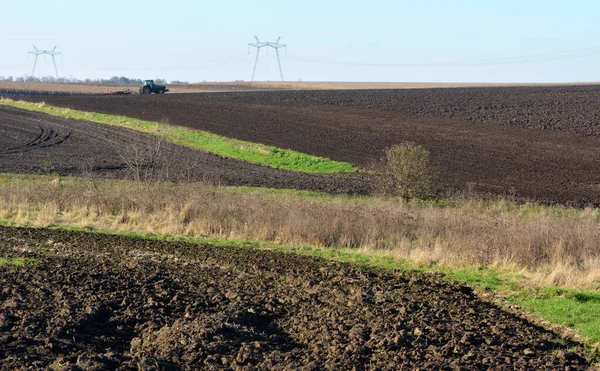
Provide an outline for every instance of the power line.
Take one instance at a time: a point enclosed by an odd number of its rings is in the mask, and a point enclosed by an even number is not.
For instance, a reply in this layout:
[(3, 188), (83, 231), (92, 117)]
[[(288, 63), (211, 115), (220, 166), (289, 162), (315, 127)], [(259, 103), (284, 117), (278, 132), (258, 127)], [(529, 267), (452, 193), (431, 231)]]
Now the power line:
[(283, 76), (281, 65), (280, 58), (278, 50), (281, 48), (285, 48), (287, 56), (287, 45), (278, 43), (281, 38), (280, 36), (276, 42), (261, 42), (255, 35), (256, 43), (249, 43), (248, 48), (251, 46), (257, 49), (255, 62), (251, 81), (254, 81), (255, 74), (259, 56), (260, 49), (264, 47), (271, 48), (275, 49), (280, 73), (281, 81), (284, 81)]
[(440, 63), (367, 63), (327, 60), (315, 60), (292, 56), (288, 56), (288, 59), (302, 62), (338, 65), (373, 67), (463, 67), (486, 66), (533, 63), (586, 58), (600, 55), (600, 48), (596, 47), (588, 47), (588, 48), (569, 50), (565, 51), (553, 52), (507, 57), (493, 58), (470, 62)]
[(57, 80), (59, 78), (56, 64), (55, 57), (56, 55), (60, 55), (63, 53), (59, 52), (56, 52), (57, 45), (51, 50), (38, 50), (36, 46), (35, 45), (33, 46), (34, 50), (27, 53), (31, 54), (36, 56), (35, 57), (31, 76), (33, 79), (35, 71), (35, 70), (37, 63), (37, 59), (39, 55), (50, 55), (52, 58), (54, 66), (56, 76)]
[[(287, 56), (288, 59), (299, 62), (347, 66), (400, 68), (414, 67), (425, 68), (448, 67), (471, 67), (538, 63), (585, 58), (600, 56), (600, 46), (592, 46), (583, 48), (539, 53), (498, 57), (469, 61), (445, 62), (417, 63), (366, 63), (340, 60), (327, 60), (311, 59), (298, 56)], [(204, 61), (197, 63), (150, 67), (139, 67), (135, 68), (127, 67), (122, 68), (114, 67), (79, 67), (87, 70), (126, 71), (172, 71), (211, 68), (251, 62), (251, 58), (244, 52), (220, 59)], [(287, 53), (287, 45), (279, 43), (281, 36), (274, 42), (261, 42), (255, 35), (256, 43), (248, 43), (248, 48), (253, 47), (257, 49), (252, 76), (252, 82), (254, 80), (261, 48), (272, 48), (276, 51), (280, 76), (283, 82), (283, 76), (279, 52), (280, 48), (285, 48)], [(27, 53), (35, 56), (31, 76), (34, 78), (38, 55), (51, 55), (57, 79), (59, 78), (55, 57), (63, 54), (56, 51), (56, 46), (51, 50), (40, 50), (33, 46), (34, 50)]]
[(211, 68), (230, 65), (240, 63), (246, 63), (252, 61), (247, 57), (247, 53), (235, 55), (230, 57), (208, 61), (201, 63), (195, 63), (183, 65), (153, 66), (155, 67), (138, 67), (134, 68), (130, 67), (80, 67), (89, 70), (119, 71), (152, 71), (156, 70), (167, 71), (188, 70), (197, 69)]

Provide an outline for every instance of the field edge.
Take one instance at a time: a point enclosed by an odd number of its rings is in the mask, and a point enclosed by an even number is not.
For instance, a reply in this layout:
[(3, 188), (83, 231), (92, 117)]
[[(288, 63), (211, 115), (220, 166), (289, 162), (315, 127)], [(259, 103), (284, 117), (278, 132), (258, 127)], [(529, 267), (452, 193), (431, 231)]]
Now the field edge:
[(175, 144), (221, 156), (284, 170), (308, 173), (331, 174), (356, 172), (360, 169), (356, 165), (346, 162), (337, 161), (277, 147), (230, 138), (206, 131), (195, 130), (180, 126), (143, 120), (122, 116), (83, 111), (37, 103), (22, 101), (16, 101), (6, 98), (0, 98), (0, 104), (20, 109), (37, 112), (63, 118), (81, 120), (124, 128), (159, 137)]
[[(350, 248), (318, 247), (303, 245), (290, 245), (267, 241), (205, 237), (195, 237), (152, 233), (148, 232), (100, 229), (57, 224), (47, 225), (38, 225), (34, 223), (18, 223), (0, 219), (0, 226), (20, 228), (29, 228), (122, 236), (151, 240), (183, 242), (200, 245), (208, 245), (216, 247), (241, 249), (250, 248), (318, 258), (330, 261), (340, 262), (371, 269), (415, 271), (431, 274), (443, 274), (445, 279), (467, 285), (474, 289), (479, 298), (497, 305), (504, 310), (552, 332), (566, 339), (583, 345), (594, 359), (594, 364), (600, 365), (600, 336), (591, 337), (582, 335), (581, 331), (570, 326), (563, 321), (557, 321), (555, 316), (540, 309), (552, 302), (552, 298), (544, 298), (544, 293), (554, 290), (559, 293), (565, 293), (585, 295), (590, 292), (586, 290), (567, 290), (549, 287), (545, 288), (521, 287), (517, 276), (512, 272), (494, 268), (482, 269), (478, 267), (452, 268), (437, 265), (421, 266), (402, 258), (354, 251)], [(541, 305), (535, 306), (525, 304), (532, 301), (539, 301)]]

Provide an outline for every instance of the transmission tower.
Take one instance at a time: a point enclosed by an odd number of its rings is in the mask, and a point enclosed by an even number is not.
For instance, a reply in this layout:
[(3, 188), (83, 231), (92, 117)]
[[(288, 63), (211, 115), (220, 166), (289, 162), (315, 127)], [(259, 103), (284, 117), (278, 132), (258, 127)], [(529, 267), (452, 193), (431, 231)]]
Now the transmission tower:
[(283, 76), (281, 65), (280, 58), (278, 50), (284, 47), (287, 55), (287, 45), (279, 43), (280, 37), (278, 38), (276, 42), (261, 42), (255, 35), (256, 43), (250, 43), (247, 45), (257, 48), (256, 57), (251, 81), (254, 81), (255, 74), (258, 61), (259, 57), (260, 49), (264, 47), (269, 47), (275, 49), (276, 54), (280, 73), (281, 81), (284, 81)]
[(27, 53), (34, 55), (35, 57), (31, 76), (33, 79), (37, 62), (38, 56), (43, 55), (50, 55), (52, 58), (54, 66), (56, 77), (58, 81), (59, 78), (56, 63), (55, 56), (57, 55), (61, 55), (62, 53), (56, 51), (57, 46), (56, 46), (51, 50), (39, 50), (35, 45), (33, 46), (34, 50)]

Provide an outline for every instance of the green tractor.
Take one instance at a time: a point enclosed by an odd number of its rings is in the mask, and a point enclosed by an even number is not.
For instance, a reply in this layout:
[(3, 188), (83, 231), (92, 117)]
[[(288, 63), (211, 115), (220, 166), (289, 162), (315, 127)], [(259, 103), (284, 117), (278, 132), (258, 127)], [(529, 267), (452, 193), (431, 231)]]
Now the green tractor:
[(143, 95), (154, 93), (157, 94), (163, 94), (168, 91), (170, 90), (163, 85), (159, 85), (154, 83), (154, 80), (145, 80), (145, 82), (143, 86), (139, 89), (140, 94)]

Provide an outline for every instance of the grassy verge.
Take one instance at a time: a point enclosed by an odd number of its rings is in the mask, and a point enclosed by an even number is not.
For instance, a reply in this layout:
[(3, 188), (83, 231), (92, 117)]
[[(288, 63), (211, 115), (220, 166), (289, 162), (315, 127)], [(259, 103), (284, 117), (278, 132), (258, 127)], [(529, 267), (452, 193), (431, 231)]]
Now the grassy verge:
[(309, 155), (291, 150), (229, 138), (212, 133), (188, 128), (120, 116), (81, 111), (47, 105), (43, 103), (36, 103), (6, 99), (0, 99), (1, 104), (32, 111), (40, 112), (56, 116), (73, 119), (90, 121), (134, 130), (148, 134), (159, 136), (170, 142), (231, 158), (288, 170), (315, 173), (337, 173), (352, 172), (358, 170), (355, 165), (345, 162), (334, 161), (326, 158)]
[(516, 305), (530, 313), (571, 329), (595, 343), (600, 341), (600, 298), (597, 262), (600, 249), (600, 211), (531, 204), (520, 205), (504, 200), (447, 200), (435, 202), (407, 202), (399, 198), (341, 196), (299, 191), (261, 189), (245, 187), (216, 187), (197, 184), (188, 185), (158, 184), (141, 187), (134, 182), (106, 181), (67, 177), (0, 174), (0, 220), (0, 224), (58, 228), (121, 234), (154, 239), (176, 239), (222, 246), (253, 247), (321, 257), (359, 265), (391, 269), (411, 269), (444, 273), (451, 279), (467, 283), (479, 289), (481, 293), (491, 292), (507, 304)]
[(416, 261), (425, 266), (432, 264), (447, 266), (501, 267), (517, 271), (526, 271), (530, 279), (544, 285), (598, 289), (600, 285), (600, 210), (580, 210), (557, 206), (548, 207), (532, 204), (517, 204), (504, 200), (480, 200), (406, 201), (401, 198), (333, 195), (312, 192), (241, 187), (217, 187), (200, 184), (141, 184), (125, 181), (107, 181), (70, 177), (0, 174), (0, 219), (22, 222), (34, 221), (43, 225), (65, 224), (105, 229), (138, 230), (162, 234), (215, 236), (225, 238), (275, 241), (287, 244), (323, 247), (346, 247), (375, 252), (387, 251), (394, 256)]
[(550, 322), (564, 326), (573, 330), (584, 337), (591, 340), (595, 343), (600, 343), (600, 292), (597, 290), (586, 290), (568, 289), (556, 287), (547, 287), (534, 290), (530, 289), (523, 289), (510, 296), (506, 299), (508, 303), (517, 305), (525, 311), (538, 316)]

